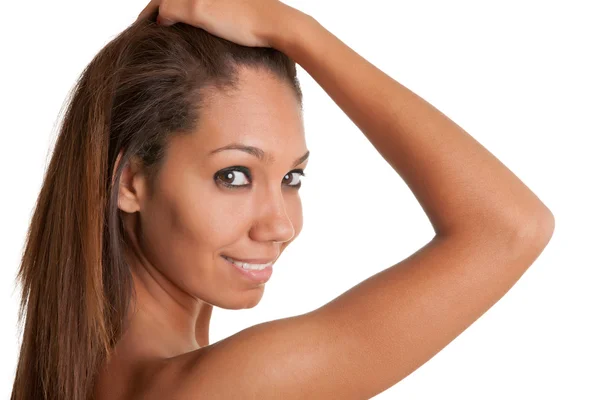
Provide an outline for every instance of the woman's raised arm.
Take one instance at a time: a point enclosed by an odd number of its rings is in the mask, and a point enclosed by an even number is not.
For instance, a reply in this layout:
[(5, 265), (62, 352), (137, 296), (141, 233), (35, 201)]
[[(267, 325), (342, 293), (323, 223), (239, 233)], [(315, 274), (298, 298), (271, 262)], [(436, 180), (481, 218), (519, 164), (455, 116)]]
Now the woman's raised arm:
[(469, 234), (497, 240), (514, 237), (515, 230), (519, 231), (519, 241), (511, 242), (510, 246), (527, 245), (520, 239), (521, 235), (546, 238), (553, 229), (553, 215), (531, 190), (492, 154), (459, 126), (430, 104), (363, 58), (322, 26), (312, 17), (287, 6), (292, 19), (303, 21), (286, 24), (286, 29), (273, 30), (269, 39), (272, 46), (288, 54), (310, 74), (363, 133), (385, 159), (405, 181), (427, 214), (438, 236), (446, 237), (453, 234)]
[[(416, 253), (365, 280), (318, 309), (302, 315), (261, 323), (199, 350), (171, 359), (145, 386), (145, 398), (159, 398), (167, 393), (172, 399), (201, 397), (214, 398), (309, 399), (367, 399), (396, 384), (435, 355), (482, 315), (510, 289), (539, 255), (553, 234), (553, 214), (512, 172), (467, 133), (427, 102), (365, 60), (309, 16), (286, 5), (281, 10), (278, 29), (272, 29), (267, 39), (271, 45), (291, 56), (314, 78), (362, 131), (381, 154), (407, 183), (428, 215), (437, 235)], [(381, 266), (365, 266), (381, 270)]]

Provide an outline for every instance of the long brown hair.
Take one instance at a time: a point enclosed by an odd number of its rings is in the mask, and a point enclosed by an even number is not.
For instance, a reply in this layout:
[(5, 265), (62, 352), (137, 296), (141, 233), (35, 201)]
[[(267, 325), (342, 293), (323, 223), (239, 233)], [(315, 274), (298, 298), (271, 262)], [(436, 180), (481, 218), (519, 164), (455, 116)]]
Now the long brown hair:
[[(150, 19), (137, 21), (109, 42), (93, 59), (81, 74), (72, 90), (37, 201), (27, 234), (22, 258), (16, 279), (22, 286), (19, 321), (21, 327), (25, 309), (26, 316), (11, 400), (76, 400), (92, 398), (96, 375), (126, 328), (126, 318), (130, 300), (135, 300), (130, 272), (123, 255), (124, 237), (117, 205), (119, 180), (124, 166), (134, 157), (138, 157), (146, 168), (151, 181), (160, 167), (169, 135), (191, 133), (197, 125), (202, 107), (214, 92), (237, 89), (237, 68), (241, 66), (264, 68), (291, 85), (302, 109), (302, 93), (297, 79), (295, 62), (283, 53), (271, 48), (245, 47), (213, 35), (202, 29), (181, 23), (167, 27), (157, 26), (155, 13)], [(123, 155), (116, 167), (117, 156), (122, 149)]]

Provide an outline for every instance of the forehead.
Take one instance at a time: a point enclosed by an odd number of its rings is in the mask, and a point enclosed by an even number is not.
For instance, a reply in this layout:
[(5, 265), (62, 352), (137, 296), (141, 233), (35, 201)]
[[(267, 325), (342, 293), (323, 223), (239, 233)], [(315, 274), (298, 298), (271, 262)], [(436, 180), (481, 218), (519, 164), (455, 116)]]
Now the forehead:
[(289, 149), (294, 156), (306, 148), (301, 108), (291, 85), (266, 71), (245, 68), (240, 70), (238, 89), (226, 92), (212, 91), (201, 111), (196, 136), (198, 149), (208, 150), (234, 142), (261, 148), (268, 154), (285, 153), (285, 149)]

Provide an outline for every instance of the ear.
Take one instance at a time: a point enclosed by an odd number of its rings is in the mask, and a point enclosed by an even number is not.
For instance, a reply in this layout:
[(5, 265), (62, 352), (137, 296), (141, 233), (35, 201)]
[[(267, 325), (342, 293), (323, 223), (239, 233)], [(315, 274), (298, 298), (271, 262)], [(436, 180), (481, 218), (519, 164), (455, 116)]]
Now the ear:
[[(142, 165), (140, 161), (137, 157), (132, 157), (127, 163), (123, 169), (122, 173), (119, 180), (118, 208), (123, 211), (130, 213), (136, 212), (140, 210), (145, 188), (145, 179), (142, 170)], [(118, 155), (113, 170), (112, 178), (114, 182), (116, 171), (123, 154), (123, 150), (121, 150)]]

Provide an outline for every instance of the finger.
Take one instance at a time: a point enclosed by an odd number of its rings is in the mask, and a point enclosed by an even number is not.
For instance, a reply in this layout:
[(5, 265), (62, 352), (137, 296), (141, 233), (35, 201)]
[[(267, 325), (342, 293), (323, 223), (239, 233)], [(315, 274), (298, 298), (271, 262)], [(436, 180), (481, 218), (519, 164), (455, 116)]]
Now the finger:
[(161, 25), (162, 26), (170, 26), (177, 22), (165, 18), (159, 15), (156, 20), (157, 24)]
[(160, 0), (151, 0), (146, 6), (140, 13), (136, 21), (138, 21), (141, 19), (147, 19), (158, 9), (160, 2)]

